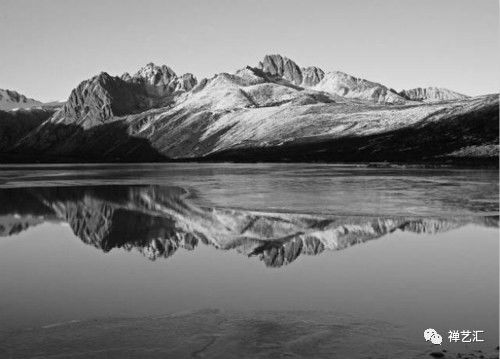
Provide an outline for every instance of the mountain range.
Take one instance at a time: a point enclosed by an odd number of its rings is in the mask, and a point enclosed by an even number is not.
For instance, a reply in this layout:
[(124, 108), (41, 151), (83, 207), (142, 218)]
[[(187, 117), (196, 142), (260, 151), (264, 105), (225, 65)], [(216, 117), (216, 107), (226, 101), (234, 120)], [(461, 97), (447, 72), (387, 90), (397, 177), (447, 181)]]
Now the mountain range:
[(59, 106), (37, 107), (22, 111), (0, 111), (0, 159), (4, 161), (30, 161), (115, 162), (191, 160), (202, 161), (275, 161), (374, 162), (498, 164), (499, 94), (471, 97), (441, 88), (419, 88), (397, 91), (379, 83), (361, 79), (339, 71), (326, 71), (317, 67), (301, 67), (292, 60), (280, 55), (267, 55), (255, 66), (247, 66), (233, 73), (220, 73), (208, 79), (199, 80), (190, 73), (177, 75), (171, 67), (148, 64), (132, 75), (112, 76), (104, 72), (80, 83), (71, 93), (67, 101)]

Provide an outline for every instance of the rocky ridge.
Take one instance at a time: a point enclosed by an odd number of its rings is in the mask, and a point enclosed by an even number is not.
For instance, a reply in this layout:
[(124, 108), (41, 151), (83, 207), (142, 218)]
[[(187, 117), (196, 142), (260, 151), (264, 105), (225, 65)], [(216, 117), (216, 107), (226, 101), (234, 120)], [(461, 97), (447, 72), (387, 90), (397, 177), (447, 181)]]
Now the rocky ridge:
[(117, 78), (104, 73), (83, 82), (73, 90), (67, 103), (48, 120), (27, 134), (6, 152), (17, 154), (35, 154), (39, 159), (50, 158), (90, 161), (117, 161), (197, 159), (251, 161), (317, 161), (342, 162), (393, 161), (416, 162), (456, 160), (463, 154), (470, 159), (480, 153), (493, 160), (498, 156), (498, 94), (472, 98), (457, 97), (450, 100), (452, 91), (425, 92), (433, 101), (421, 100), (411, 91), (399, 93), (380, 84), (338, 72), (326, 72), (316, 67), (300, 67), (294, 61), (279, 55), (268, 55), (255, 67), (247, 66), (233, 74), (223, 73), (199, 81), (189, 73), (178, 77), (170, 67), (148, 64), (132, 76), (127, 73)]
[(388, 103), (392, 104), (399, 103), (405, 103), (405, 99), (400, 96), (396, 91), (388, 88), (383, 85), (363, 79), (355, 77), (339, 71), (326, 72), (318, 67), (300, 67), (293, 61), (284, 56), (277, 55), (266, 55), (263, 61), (259, 63), (258, 68), (269, 73), (280, 76), (296, 85), (321, 91), (349, 98), (361, 99), (378, 103)]
[(68, 100), (60, 111), (52, 118), (51, 122), (78, 125), (85, 129), (100, 125), (115, 117), (147, 111), (153, 108), (166, 106), (180, 93), (191, 90), (198, 81), (192, 74), (185, 74), (178, 77), (173, 70), (166, 66), (159, 66), (149, 63), (132, 76), (126, 73), (120, 77), (112, 76), (105, 72), (81, 83), (72, 91)]
[(192, 74), (188, 73), (178, 76), (176, 74), (172, 69), (165, 65), (159, 66), (152, 63), (149, 63), (141, 69), (132, 77), (126, 73), (120, 77), (126, 81), (140, 84), (144, 86), (148, 95), (160, 97), (170, 95), (173, 93), (181, 91), (190, 91), (197, 83), (197, 79)]

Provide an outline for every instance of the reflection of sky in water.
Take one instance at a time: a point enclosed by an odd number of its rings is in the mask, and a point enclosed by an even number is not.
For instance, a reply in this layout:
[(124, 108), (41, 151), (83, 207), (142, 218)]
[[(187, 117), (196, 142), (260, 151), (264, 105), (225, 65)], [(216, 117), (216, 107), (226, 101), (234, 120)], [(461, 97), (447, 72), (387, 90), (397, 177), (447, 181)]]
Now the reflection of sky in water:
[(398, 232), (381, 239), (336, 252), (326, 252), (317, 256), (302, 256), (292, 264), (276, 269), (265, 268), (259, 261), (232, 251), (219, 251), (203, 245), (193, 251), (180, 250), (170, 258), (153, 262), (147, 260), (139, 254), (117, 249), (105, 254), (76, 240), (67, 226), (45, 224), (13, 237), (3, 238), (0, 243), (0, 286), (1, 290), (0, 305), (3, 326), (22, 326), (104, 316), (157, 314), (204, 307), (235, 309), (309, 309), (332, 310), (357, 316), (384, 320), (405, 325), (421, 335), (421, 328), (430, 326), (441, 332), (454, 328), (473, 328), (486, 330), (491, 341), (498, 337), (498, 230), (471, 226), (436, 235), (420, 235)]

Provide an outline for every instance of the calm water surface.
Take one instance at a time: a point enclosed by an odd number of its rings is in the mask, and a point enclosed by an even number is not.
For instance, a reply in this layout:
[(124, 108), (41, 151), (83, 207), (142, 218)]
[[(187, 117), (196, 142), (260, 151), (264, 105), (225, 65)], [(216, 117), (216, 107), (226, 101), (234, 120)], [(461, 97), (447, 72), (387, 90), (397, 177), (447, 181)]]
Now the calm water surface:
[(484, 338), (490, 346), (498, 343), (499, 286), (498, 193), (498, 172), (494, 170), (410, 169), (378, 169), (329, 165), (279, 164), (192, 164), (0, 166), (0, 330), (51, 325), (66, 321), (108, 317), (153, 315), (202, 308), (218, 308), (232, 310), (321, 310), (388, 322), (400, 326), (420, 340), (424, 329), (431, 327), (443, 333), (451, 329), (476, 329), (485, 331)]

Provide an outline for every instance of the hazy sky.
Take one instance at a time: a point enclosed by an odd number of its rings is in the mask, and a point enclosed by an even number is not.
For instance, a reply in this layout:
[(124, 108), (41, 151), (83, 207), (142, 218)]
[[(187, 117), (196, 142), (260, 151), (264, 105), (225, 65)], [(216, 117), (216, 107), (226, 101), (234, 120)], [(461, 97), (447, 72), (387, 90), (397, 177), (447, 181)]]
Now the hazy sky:
[(302, 66), (316, 65), (326, 70), (340, 70), (398, 89), (425, 86), (441, 86), (472, 95), (498, 92), (499, 36), (499, 0), (209, 0), (141, 0), (0, 0), (0, 88), (14, 89), (39, 100), (64, 100), (79, 82), (104, 70), (116, 76), (126, 71), (132, 73), (147, 63), (167, 64), (178, 73), (191, 72), (198, 77), (207, 77), (219, 72), (231, 72), (246, 65), (255, 65), (267, 53), (279, 53), (292, 59)]

